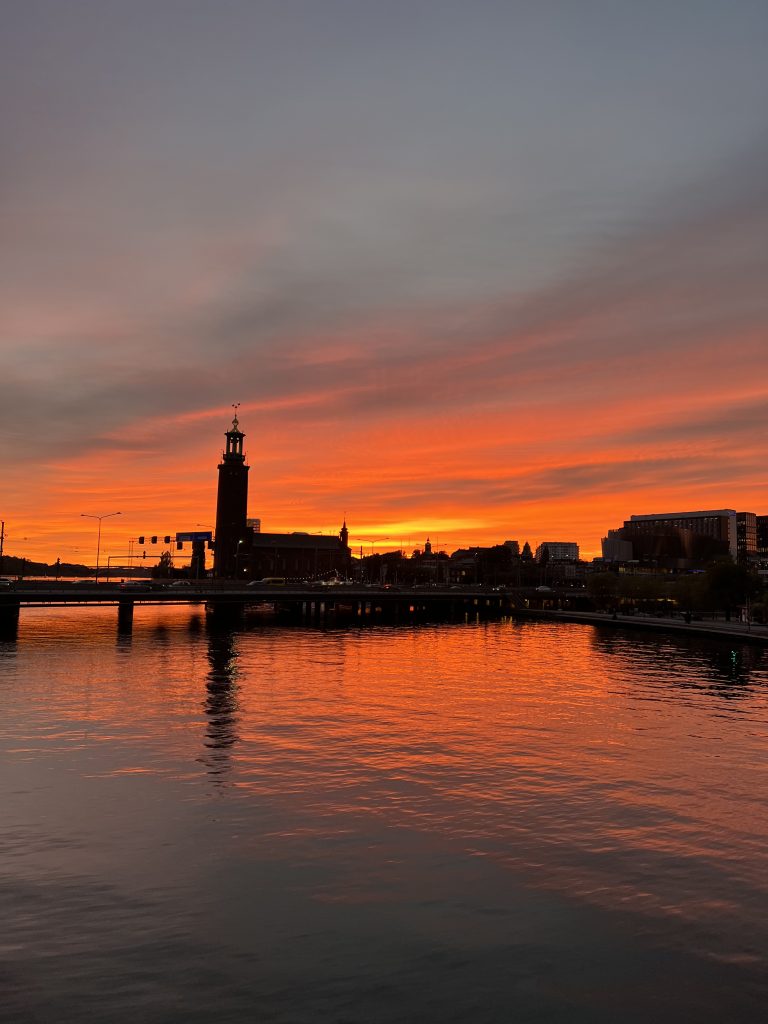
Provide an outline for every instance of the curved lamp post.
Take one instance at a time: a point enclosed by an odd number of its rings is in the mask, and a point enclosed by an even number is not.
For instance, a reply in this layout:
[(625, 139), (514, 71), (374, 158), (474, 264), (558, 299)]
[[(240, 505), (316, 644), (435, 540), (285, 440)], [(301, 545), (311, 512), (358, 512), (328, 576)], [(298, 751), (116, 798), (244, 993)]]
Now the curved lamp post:
[(95, 583), (98, 583), (99, 573), (100, 545), (101, 523), (103, 519), (122, 514), (122, 513), (118, 511), (100, 516), (96, 515), (81, 513), (81, 517), (92, 518), (98, 520), (97, 549), (95, 577)]

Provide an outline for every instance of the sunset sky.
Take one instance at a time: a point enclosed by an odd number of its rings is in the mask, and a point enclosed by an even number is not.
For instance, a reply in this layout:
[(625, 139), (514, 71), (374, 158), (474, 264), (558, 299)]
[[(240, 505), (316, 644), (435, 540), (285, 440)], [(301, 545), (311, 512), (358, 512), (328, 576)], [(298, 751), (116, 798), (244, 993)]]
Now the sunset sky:
[(631, 514), (725, 507), (768, 514), (768, 3), (753, 0), (4, 0), (0, 53), (0, 119), (2, 123), (0, 301), (2, 476), (0, 502), (8, 555), (94, 562), (95, 523), (80, 514), (123, 513), (105, 523), (102, 557), (127, 551), (128, 538), (213, 523), (218, 457), (237, 401), (251, 469), (249, 511), (268, 530), (337, 531), (346, 512), (353, 546), (420, 547), (428, 534), (439, 547), (530, 540), (578, 541), (586, 558), (600, 553), (600, 537)]

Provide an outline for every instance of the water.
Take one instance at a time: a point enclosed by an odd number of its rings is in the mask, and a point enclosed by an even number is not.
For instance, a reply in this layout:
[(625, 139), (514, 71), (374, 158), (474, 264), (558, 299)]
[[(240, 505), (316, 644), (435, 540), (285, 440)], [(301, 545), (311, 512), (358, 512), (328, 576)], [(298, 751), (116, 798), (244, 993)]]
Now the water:
[(17, 643), (0, 645), (0, 1019), (5, 1022), (263, 1022), (522, 1021), (531, 1022), (760, 1021), (766, 1012), (768, 942), (768, 657), (761, 649), (564, 624), (518, 623), (327, 631), (249, 625), (232, 631), (210, 628), (202, 614), (188, 608), (137, 609), (133, 636), (117, 636), (114, 608), (23, 612)]

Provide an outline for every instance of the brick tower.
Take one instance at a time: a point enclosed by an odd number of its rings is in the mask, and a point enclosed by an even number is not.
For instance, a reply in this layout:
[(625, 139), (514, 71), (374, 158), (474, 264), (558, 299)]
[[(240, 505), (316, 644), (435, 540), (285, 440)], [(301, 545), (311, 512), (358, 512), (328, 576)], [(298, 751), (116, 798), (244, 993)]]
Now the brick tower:
[(240, 431), (237, 415), (237, 402), (231, 428), (226, 433), (226, 447), (219, 466), (214, 553), (214, 576), (220, 578), (232, 578), (239, 574), (240, 562), (246, 567), (245, 546), (248, 531), (246, 526), (247, 510), (248, 477), (249, 467), (245, 462), (243, 447), (244, 434)]

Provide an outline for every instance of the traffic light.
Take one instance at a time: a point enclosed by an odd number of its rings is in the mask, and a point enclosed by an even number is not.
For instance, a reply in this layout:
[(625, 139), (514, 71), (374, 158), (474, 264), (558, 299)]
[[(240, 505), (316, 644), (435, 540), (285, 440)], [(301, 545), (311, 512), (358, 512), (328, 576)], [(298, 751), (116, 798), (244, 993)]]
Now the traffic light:
[(159, 538), (155, 535), (150, 538), (152, 544), (156, 544), (158, 539)]
[(145, 537), (143, 535), (138, 537), (138, 542), (140, 545), (144, 545), (145, 541)]
[(176, 545), (176, 549), (179, 550), (183, 550), (183, 542), (177, 540)]
[(168, 545), (171, 541), (171, 539), (170, 535), (166, 535), (165, 537), (164, 535), (164, 544)]

